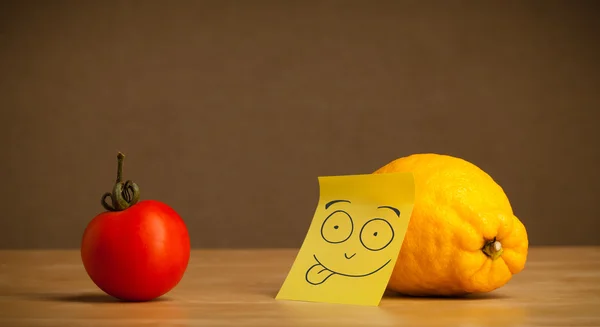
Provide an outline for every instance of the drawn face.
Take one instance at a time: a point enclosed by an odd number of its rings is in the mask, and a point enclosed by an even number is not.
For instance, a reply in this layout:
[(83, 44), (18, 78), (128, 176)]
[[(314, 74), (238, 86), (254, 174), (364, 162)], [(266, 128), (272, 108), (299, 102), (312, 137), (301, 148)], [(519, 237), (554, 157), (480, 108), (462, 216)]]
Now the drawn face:
[(315, 263), (309, 267), (306, 273), (306, 281), (313, 285), (318, 285), (323, 283), (333, 276), (352, 278), (365, 277), (376, 273), (388, 265), (396, 254), (385, 250), (394, 240), (395, 234), (393, 226), (387, 219), (400, 219), (400, 210), (388, 205), (377, 206), (376, 217), (357, 217), (352, 215), (352, 202), (344, 199), (331, 200), (325, 204), (325, 211), (327, 215), (321, 224), (320, 233), (325, 246), (330, 247), (329, 251), (313, 254)]
[(333, 176), (319, 178), (320, 190), (320, 198), (311, 223), (299, 252), (278, 294), (276, 299), (302, 300), (323, 302), (371, 305), (377, 305), (381, 299), (394, 267), (404, 238), (414, 204), (414, 181), (411, 173), (391, 173), (384, 174)]

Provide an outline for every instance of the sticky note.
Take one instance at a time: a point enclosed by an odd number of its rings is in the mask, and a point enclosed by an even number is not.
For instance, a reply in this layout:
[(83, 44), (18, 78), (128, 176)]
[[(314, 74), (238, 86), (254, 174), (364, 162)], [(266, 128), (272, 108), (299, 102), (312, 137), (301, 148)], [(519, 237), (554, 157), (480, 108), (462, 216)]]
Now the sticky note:
[(289, 300), (375, 306), (379, 305), (394, 267), (405, 236), (414, 205), (415, 189), (413, 175), (409, 173), (390, 173), (386, 174), (372, 174), (319, 177), (319, 201), (308, 231), (295, 260), (285, 280), (276, 297), (279, 300)]

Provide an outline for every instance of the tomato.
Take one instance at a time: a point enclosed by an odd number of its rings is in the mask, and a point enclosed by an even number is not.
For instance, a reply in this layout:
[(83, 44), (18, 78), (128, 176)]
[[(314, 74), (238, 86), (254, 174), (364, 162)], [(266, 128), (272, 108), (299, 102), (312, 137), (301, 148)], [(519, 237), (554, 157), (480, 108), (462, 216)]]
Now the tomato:
[[(181, 281), (187, 268), (190, 256), (190, 239), (185, 223), (175, 210), (164, 203), (154, 200), (139, 201), (139, 190), (136, 184), (130, 181), (121, 182), (123, 156), (120, 152), (118, 156), (119, 163), (116, 183), (112, 193), (105, 194), (102, 198), (102, 203), (107, 210), (99, 214), (90, 221), (83, 234), (81, 245), (81, 256), (84, 267), (91, 280), (104, 292), (116, 298), (126, 301), (148, 301), (164, 295), (171, 290)], [(112, 205), (105, 202), (109, 195), (112, 200)]]

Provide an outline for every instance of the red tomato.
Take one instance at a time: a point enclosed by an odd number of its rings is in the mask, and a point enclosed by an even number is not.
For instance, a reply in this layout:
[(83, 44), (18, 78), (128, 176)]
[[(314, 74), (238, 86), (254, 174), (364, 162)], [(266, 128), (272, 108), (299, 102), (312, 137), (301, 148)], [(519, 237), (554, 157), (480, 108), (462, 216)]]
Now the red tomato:
[[(147, 200), (136, 203), (139, 195), (133, 196), (126, 194), (133, 184), (136, 190), (138, 186), (129, 181), (122, 183), (120, 177), (123, 156), (119, 153), (119, 170), (117, 182), (122, 187), (115, 187), (116, 192), (104, 196), (111, 195), (116, 208), (104, 205), (111, 210), (97, 215), (88, 225), (84, 232), (81, 247), (81, 257), (86, 271), (94, 283), (107, 294), (125, 301), (147, 301), (161, 296), (173, 289), (181, 280), (186, 270), (190, 255), (190, 240), (186, 226), (180, 216), (169, 206), (159, 201)], [(127, 204), (124, 209), (114, 199), (120, 196), (121, 203)]]

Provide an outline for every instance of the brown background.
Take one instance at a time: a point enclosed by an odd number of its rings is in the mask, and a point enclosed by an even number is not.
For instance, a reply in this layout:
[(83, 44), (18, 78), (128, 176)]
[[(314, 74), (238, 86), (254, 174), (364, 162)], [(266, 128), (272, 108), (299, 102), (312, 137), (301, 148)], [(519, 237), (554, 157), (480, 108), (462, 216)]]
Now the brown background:
[(172, 205), (188, 223), (194, 247), (299, 247), (318, 199), (317, 176), (371, 172), (392, 159), (418, 152), (439, 152), (463, 157), (485, 169), (505, 188), (517, 214), (528, 228), (531, 244), (600, 244), (599, 232), (600, 158), (598, 122), (600, 117), (599, 6), (592, 1), (321, 1), (3, 1), (0, 6), (0, 134), (2, 138), (0, 248), (40, 248), (77, 247), (87, 222), (100, 211), (99, 196), (113, 185), (117, 150), (126, 152), (125, 175), (141, 185), (143, 198), (159, 199)]

